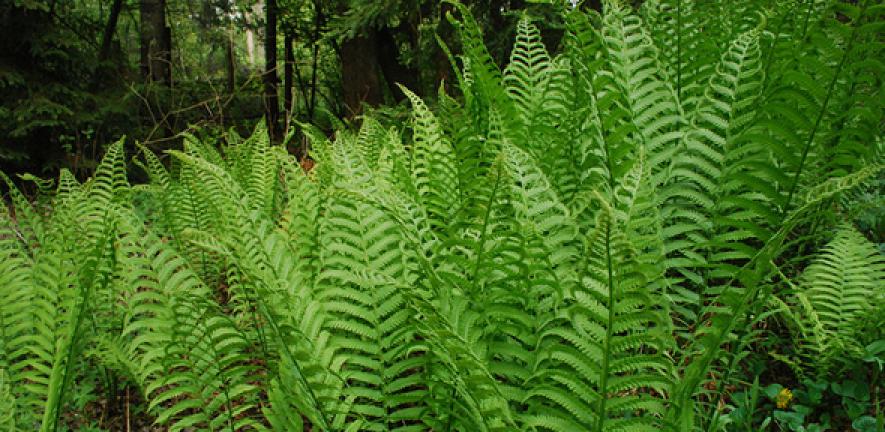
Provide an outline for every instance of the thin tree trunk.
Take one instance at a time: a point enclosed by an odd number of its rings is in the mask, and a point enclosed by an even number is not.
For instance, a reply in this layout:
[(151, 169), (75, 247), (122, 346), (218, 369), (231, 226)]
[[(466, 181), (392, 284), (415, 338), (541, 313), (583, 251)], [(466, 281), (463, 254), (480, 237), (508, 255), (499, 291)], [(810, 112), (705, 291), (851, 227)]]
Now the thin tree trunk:
[(100, 63), (108, 58), (112, 41), (116, 28), (120, 12), (121, 12), (123, 1), (121, 0), (114, 0), (108, 18), (104, 31), (98, 59)]
[(250, 67), (254, 66), (255, 62), (255, 50), (254, 33), (251, 28), (247, 27), (245, 32), (246, 40), (246, 49), (247, 59)]
[(263, 79), (264, 83), (264, 97), (265, 113), (269, 137), (272, 142), (278, 142), (280, 138), (278, 123), (279, 119), (278, 82), (277, 71), (277, 40), (276, 36), (277, 14), (276, 0), (266, 0), (266, 23), (265, 46), (265, 71)]
[[(146, 95), (146, 100), (150, 100), (150, 107), (142, 107), (142, 119), (146, 109), (150, 116), (150, 123), (160, 138), (173, 136), (174, 130), (174, 116), (165, 114), (164, 101), (168, 100), (169, 92), (160, 89), (165, 88), (170, 91), (172, 83), (171, 30), (166, 23), (166, 0), (141, 0), (140, 9), (141, 29), (140, 33), (141, 55), (140, 69), (142, 78), (146, 84), (157, 83), (161, 87), (147, 86), (146, 90), (153, 95)], [(152, 134), (147, 137), (148, 141), (158, 138)]]
[(230, 95), (234, 92), (236, 83), (236, 63), (234, 39), (234, 34), (233, 29), (230, 29), (227, 36), (226, 47), (226, 68), (227, 90)]
[(263, 0), (258, 0), (250, 7), (245, 7), (244, 12), (245, 34), (246, 38), (245, 42), (247, 59), (250, 70), (254, 68), (256, 64), (256, 41), (255, 29), (256, 17), (261, 13), (264, 7)]
[[(163, 70), (164, 75), (162, 81), (171, 87), (172, 83), (172, 36), (171, 27), (167, 25), (163, 27), (163, 33), (162, 58), (161, 60), (165, 66)], [(164, 12), (164, 22), (165, 20), (165, 10)], [(165, 0), (164, 5), (165, 7)]]
[(160, 82), (167, 85), (171, 84), (171, 30), (166, 26), (165, 5), (165, 0), (142, 0), (140, 4), (141, 20), (141, 33), (140, 37), (141, 47), (141, 73), (146, 81)]
[(294, 115), (293, 96), (293, 65), (294, 61), (293, 38), (291, 34), (291, 30), (287, 30), (284, 42), (284, 95), (285, 125), (285, 129), (288, 133), (289, 126), (291, 119)]
[(308, 100), (308, 94), (307, 85), (298, 63), (294, 62), (292, 63), (294, 74), (294, 80), (298, 87), (300, 93), (303, 100)]
[(316, 95), (317, 91), (316, 84), (318, 74), (317, 69), (318, 65), (319, 45), (320, 35), (321, 29), (325, 22), (325, 17), (323, 13), (322, 5), (319, 0), (315, 0), (314, 3), (314, 26), (312, 58), (312, 67), (311, 78), (310, 95), (308, 103), (308, 118), (311, 123), (313, 120), (316, 103)]

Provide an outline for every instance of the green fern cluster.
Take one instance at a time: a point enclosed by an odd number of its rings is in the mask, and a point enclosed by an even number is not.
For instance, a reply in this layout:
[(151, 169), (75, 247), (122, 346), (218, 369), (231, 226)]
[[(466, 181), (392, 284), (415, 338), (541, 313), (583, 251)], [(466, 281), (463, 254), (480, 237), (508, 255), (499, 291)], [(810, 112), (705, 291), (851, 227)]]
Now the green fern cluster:
[[(854, 229), (844, 225), (838, 229), (835, 236), (800, 276), (800, 286), (794, 286), (787, 305), (782, 303), (784, 311), (796, 328), (798, 352), (816, 374), (825, 376), (833, 370), (847, 365), (844, 360), (862, 358), (865, 346), (883, 337), (881, 324), (885, 291), (882, 290), (882, 282), (885, 278), (885, 259), (875, 246)], [(865, 329), (872, 322), (874, 328)]]
[[(646, 1), (638, 12), (610, 1), (602, 15), (562, 6), (567, 28), (554, 56), (529, 16), (522, 17), (509, 64), (501, 71), (491, 59), (468, 8), (456, 3), (455, 23), (463, 50), (453, 61), (461, 94), (441, 94), (435, 110), (404, 88), (412, 106), (412, 126), (402, 130), (366, 117), (359, 132), (339, 131), (333, 141), (306, 125), (317, 166), (307, 174), (285, 150), (268, 144), (261, 129), (245, 140), (231, 133), (223, 146), (188, 136), (166, 163), (145, 148), (136, 159), (151, 183), (129, 185), (122, 142), (112, 145), (92, 179), (82, 184), (63, 171), (48, 202), (31, 203), (6, 179), (13, 208), (0, 216), (0, 424), (8, 430), (57, 430), (73, 389), (92, 366), (137, 388), (157, 422), (173, 430), (422, 430), (685, 431), (716, 428), (718, 399), (759, 332), (755, 325), (775, 299), (795, 317), (798, 355), (835, 359), (857, 351), (852, 339), (866, 315), (882, 316), (882, 254), (839, 220), (851, 219), (852, 193), (880, 178), (882, 149), (881, 40), (882, 5), (827, 2), (658, 1)], [(800, 273), (799, 288), (785, 289), (785, 280)]]

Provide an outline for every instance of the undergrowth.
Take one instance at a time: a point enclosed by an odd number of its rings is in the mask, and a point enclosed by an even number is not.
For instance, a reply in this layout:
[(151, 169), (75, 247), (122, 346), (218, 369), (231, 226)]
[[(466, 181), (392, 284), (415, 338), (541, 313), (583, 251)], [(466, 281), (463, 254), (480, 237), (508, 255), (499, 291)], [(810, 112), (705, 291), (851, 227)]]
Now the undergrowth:
[[(748, 394), (761, 398), (760, 384), (747, 377), (747, 364), (779, 363), (800, 379), (828, 380), (868, 367), (867, 405), (859, 412), (882, 430), (880, 375), (885, 323), (885, 259), (859, 226), (881, 202), (882, 166), (882, 4), (823, 1), (646, 1), (638, 12), (610, 1), (602, 15), (562, 6), (567, 29), (553, 56), (529, 16), (522, 17), (508, 67), (497, 68), (468, 9), (456, 3), (452, 20), (460, 38), (461, 54), (451, 57), (459, 89), (431, 107), (407, 90), (413, 122), (405, 128), (365, 118), (359, 131), (340, 130), (332, 140), (305, 124), (316, 165), (308, 173), (283, 148), (269, 145), (261, 128), (245, 140), (231, 133), (223, 144), (186, 137), (183, 148), (160, 156), (143, 148), (134, 159), (151, 182), (130, 185), (123, 142), (112, 145), (91, 180), (81, 183), (64, 170), (54, 183), (35, 179), (41, 197), (29, 201), (4, 174), (12, 209), (0, 213), (0, 429), (60, 431), (90, 388), (110, 395), (132, 389), (157, 424), (172, 430), (697, 431), (760, 430)], [(778, 351), (760, 349), (767, 337), (781, 341)]]

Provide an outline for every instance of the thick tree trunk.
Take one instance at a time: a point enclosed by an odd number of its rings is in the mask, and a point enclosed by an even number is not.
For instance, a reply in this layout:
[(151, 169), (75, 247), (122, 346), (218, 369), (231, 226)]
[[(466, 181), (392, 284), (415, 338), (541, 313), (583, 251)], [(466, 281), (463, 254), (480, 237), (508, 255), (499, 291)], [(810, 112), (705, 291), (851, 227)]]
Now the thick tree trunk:
[(167, 85), (171, 85), (171, 29), (166, 26), (165, 5), (165, 0), (142, 0), (140, 4), (141, 22), (141, 33), (140, 37), (141, 47), (141, 71), (143, 78), (147, 81), (159, 82)]
[[(399, 62), (399, 48), (395, 39), (392, 29), (386, 27), (377, 31), (378, 57), (378, 63), (390, 90), (397, 102), (402, 101), (406, 96), (396, 84), (401, 84), (419, 94), (423, 92), (419, 87), (419, 71), (408, 67)], [(398, 31), (404, 32), (408, 32), (407, 25), (404, 23)]]
[(276, 36), (277, 18), (277, 11), (276, 0), (266, 0), (266, 23), (265, 46), (265, 72), (263, 77), (264, 85), (264, 103), (268, 134), (271, 142), (276, 142), (280, 141), (279, 124), (278, 78), (276, 69), (277, 67), (277, 40)]
[(99, 62), (102, 62), (108, 58), (110, 51), (111, 45), (116, 28), (120, 12), (121, 12), (123, 1), (121, 0), (114, 0), (108, 18), (104, 31), (102, 39), (102, 42), (99, 53)]
[(380, 105), (383, 101), (383, 96), (377, 62), (377, 37), (374, 30), (370, 29), (366, 35), (359, 35), (343, 42), (340, 47), (340, 51), (342, 78), (342, 91), (347, 117), (352, 118), (362, 113), (362, 103), (374, 106)]

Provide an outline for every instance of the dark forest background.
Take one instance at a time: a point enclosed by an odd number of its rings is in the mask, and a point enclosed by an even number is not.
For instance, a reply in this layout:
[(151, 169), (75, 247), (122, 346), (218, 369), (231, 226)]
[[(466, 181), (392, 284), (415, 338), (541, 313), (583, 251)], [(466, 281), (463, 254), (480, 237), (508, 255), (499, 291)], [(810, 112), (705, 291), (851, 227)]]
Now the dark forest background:
[[(359, 114), (372, 109), (379, 118), (397, 119), (405, 115), (398, 105), (404, 98), (396, 83), (402, 84), (431, 101), (440, 86), (449, 84), (451, 67), (446, 47), (459, 47), (446, 16), (452, 6), (444, 2), (415, 0), (9, 0), (0, 3), (0, 169), (10, 173), (30, 172), (44, 177), (65, 166), (80, 178), (90, 175), (106, 145), (126, 135), (129, 150), (138, 142), (158, 151), (179, 145), (177, 134), (185, 130), (222, 137), (231, 128), (245, 134), (265, 117), (271, 139), (302, 158), (307, 152), (298, 125), (305, 121), (331, 133), (338, 126), (359, 120)], [(556, 8), (564, 7), (563, 2), (547, 3), (517, 0), (468, 0), (486, 36), (492, 56), (502, 64), (508, 56), (515, 24), (524, 9), (539, 17), (547, 46), (555, 51), (562, 26)], [(583, 7), (598, 7), (597, 2), (584, 2)]]

